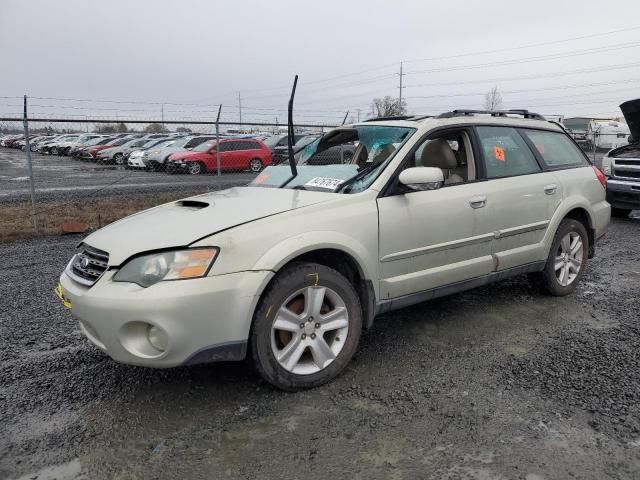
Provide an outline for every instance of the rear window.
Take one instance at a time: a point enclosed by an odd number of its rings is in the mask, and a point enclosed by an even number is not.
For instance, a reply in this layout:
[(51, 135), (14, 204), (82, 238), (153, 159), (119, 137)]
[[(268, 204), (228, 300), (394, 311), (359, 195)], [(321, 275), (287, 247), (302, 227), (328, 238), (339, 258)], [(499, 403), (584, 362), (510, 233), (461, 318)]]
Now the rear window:
[(549, 167), (566, 167), (586, 165), (586, 160), (580, 150), (564, 133), (532, 130), (524, 130), (524, 132), (542, 158), (544, 163)]

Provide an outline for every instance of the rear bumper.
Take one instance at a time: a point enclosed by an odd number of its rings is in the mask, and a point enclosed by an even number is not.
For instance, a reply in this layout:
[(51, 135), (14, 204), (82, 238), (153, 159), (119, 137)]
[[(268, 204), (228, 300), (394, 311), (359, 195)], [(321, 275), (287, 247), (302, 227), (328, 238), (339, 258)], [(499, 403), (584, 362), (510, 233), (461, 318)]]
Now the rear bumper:
[(640, 181), (636, 182), (611, 179), (607, 179), (607, 200), (614, 208), (629, 209), (640, 209)]

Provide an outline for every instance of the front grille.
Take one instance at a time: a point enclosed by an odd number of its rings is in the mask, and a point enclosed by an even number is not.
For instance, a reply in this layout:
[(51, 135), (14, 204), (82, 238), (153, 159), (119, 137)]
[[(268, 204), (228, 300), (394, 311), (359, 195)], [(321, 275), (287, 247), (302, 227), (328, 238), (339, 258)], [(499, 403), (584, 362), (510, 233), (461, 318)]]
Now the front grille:
[(108, 253), (102, 251), (83, 244), (81, 251), (73, 257), (67, 268), (67, 273), (73, 280), (86, 286), (92, 286), (108, 268), (108, 261), (109, 257)]
[(640, 159), (614, 159), (612, 166), (612, 176), (618, 178), (623, 178), (640, 179)]

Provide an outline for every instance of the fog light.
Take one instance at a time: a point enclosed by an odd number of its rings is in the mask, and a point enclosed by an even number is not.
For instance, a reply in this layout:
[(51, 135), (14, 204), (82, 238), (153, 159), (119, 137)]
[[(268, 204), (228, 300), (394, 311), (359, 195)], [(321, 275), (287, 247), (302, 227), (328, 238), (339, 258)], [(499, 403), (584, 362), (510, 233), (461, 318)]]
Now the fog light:
[(168, 337), (166, 333), (160, 328), (153, 325), (149, 325), (147, 329), (147, 338), (149, 342), (154, 348), (160, 352), (164, 352), (166, 350), (168, 342)]

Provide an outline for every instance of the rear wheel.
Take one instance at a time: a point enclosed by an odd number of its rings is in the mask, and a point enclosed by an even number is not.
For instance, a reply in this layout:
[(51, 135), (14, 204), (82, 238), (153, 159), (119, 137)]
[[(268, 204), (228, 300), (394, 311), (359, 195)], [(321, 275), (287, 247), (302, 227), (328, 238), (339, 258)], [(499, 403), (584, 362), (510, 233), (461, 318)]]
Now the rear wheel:
[(50, 151), (50, 154), (53, 155), (58, 155), (58, 151), (57, 147), (52, 147)]
[(628, 217), (632, 210), (631, 209), (627, 209), (612, 207), (611, 212), (612, 216), (620, 218), (623, 218)]
[(124, 159), (124, 155), (121, 153), (117, 153), (114, 157), (113, 159), (116, 165), (122, 165), (125, 163)]
[(250, 160), (249, 166), (251, 171), (256, 173), (261, 171), (263, 167), (263, 164), (261, 160), (257, 158), (253, 158), (255, 159)]
[(529, 276), (530, 280), (544, 292), (554, 296), (563, 296), (572, 292), (582, 277), (586, 268), (588, 252), (588, 237), (585, 225), (574, 219), (567, 218), (562, 221), (557, 231), (547, 260), (543, 271)]
[(250, 340), (251, 357), (256, 368), (263, 378), (280, 389), (294, 391), (318, 386), (336, 377), (349, 363), (357, 348), (362, 327), (362, 314), (359, 299), (351, 283), (337, 271), (325, 266), (313, 263), (295, 263), (278, 274), (256, 309)]

